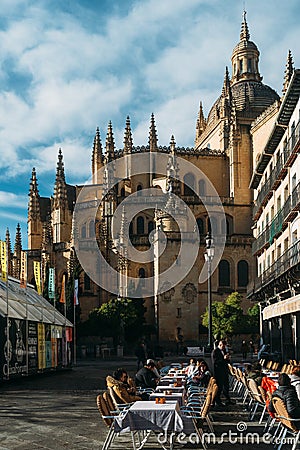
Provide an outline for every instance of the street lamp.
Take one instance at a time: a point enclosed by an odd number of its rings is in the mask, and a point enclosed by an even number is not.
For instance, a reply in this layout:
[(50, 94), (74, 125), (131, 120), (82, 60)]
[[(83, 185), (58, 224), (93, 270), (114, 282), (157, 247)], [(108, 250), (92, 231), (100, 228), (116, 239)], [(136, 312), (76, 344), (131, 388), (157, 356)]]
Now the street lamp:
[(212, 350), (213, 346), (212, 337), (212, 300), (211, 277), (211, 267), (212, 261), (214, 257), (214, 251), (215, 249), (213, 243), (213, 239), (210, 232), (208, 232), (208, 233), (205, 240), (206, 244), (206, 251), (204, 254), (208, 269), (208, 344), (209, 350)]

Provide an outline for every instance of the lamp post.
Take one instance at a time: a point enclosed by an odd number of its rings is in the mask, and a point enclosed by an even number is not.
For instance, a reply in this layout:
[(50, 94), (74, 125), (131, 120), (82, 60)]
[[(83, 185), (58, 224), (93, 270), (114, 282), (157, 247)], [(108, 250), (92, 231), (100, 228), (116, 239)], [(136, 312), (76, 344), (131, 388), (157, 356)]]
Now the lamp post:
[(208, 269), (208, 344), (209, 350), (212, 350), (213, 346), (212, 337), (212, 300), (211, 277), (211, 267), (212, 261), (214, 257), (214, 250), (213, 239), (210, 232), (208, 232), (208, 233), (205, 240), (206, 244), (206, 251), (204, 254)]

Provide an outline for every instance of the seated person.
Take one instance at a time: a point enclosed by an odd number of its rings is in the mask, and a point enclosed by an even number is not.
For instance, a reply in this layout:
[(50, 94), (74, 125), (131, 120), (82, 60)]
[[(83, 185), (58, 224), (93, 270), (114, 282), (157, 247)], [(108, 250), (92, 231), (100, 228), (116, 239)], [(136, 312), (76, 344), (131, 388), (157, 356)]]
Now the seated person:
[(150, 388), (155, 389), (159, 380), (157, 376), (154, 371), (155, 365), (156, 364), (152, 361), (148, 361), (136, 374), (135, 379), (136, 385), (142, 388)]
[[(290, 377), (285, 373), (281, 373), (278, 378), (278, 388), (272, 393), (272, 398), (277, 397), (281, 399), (284, 403), (288, 413), (290, 417), (296, 419), (300, 419), (300, 402), (297, 395), (295, 387), (291, 385)], [(269, 411), (273, 413), (275, 412), (274, 406), (273, 406), (272, 401), (269, 406)], [(294, 422), (295, 426), (300, 430), (300, 422)]]
[(203, 360), (202, 359), (198, 365), (198, 369), (192, 379), (192, 382), (197, 385), (206, 388), (208, 385), (209, 381), (211, 377), (211, 374), (208, 367), (207, 363)]
[(299, 401), (300, 399), (300, 367), (299, 365), (293, 367), (292, 372), (290, 376), (291, 381), (291, 385), (295, 387)]
[(118, 402), (126, 403), (130, 403), (135, 401), (142, 400), (142, 397), (135, 395), (135, 388), (129, 385), (127, 379), (128, 381), (128, 375), (125, 369), (119, 367), (113, 374), (113, 376), (107, 376), (106, 381), (108, 388), (111, 388), (116, 396)]
[(193, 358), (191, 358), (189, 362), (189, 365), (185, 368), (185, 372), (187, 375), (189, 377), (193, 375), (195, 371), (196, 367), (196, 360)]
[(262, 365), (258, 362), (256, 362), (252, 364), (250, 369), (249, 370), (246, 375), (247, 377), (252, 379), (258, 384), (256, 385), (261, 385), (263, 377), (261, 366)]
[(157, 378), (160, 378), (160, 375), (155, 363), (153, 359), (147, 359), (146, 363), (147, 365), (151, 363), (154, 363), (154, 366), (153, 371)]

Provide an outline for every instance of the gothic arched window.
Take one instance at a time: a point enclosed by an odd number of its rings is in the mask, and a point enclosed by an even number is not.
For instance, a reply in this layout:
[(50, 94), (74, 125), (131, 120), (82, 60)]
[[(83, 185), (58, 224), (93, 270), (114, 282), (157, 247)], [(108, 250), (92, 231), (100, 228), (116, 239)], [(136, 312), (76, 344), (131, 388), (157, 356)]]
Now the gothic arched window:
[(139, 267), (138, 277), (141, 278), (145, 278), (146, 275), (145, 270), (142, 266), (140, 269)]
[(207, 224), (208, 230), (214, 237), (217, 233), (218, 229), (217, 223), (217, 219), (216, 218), (212, 216), (213, 217), (208, 217), (208, 222)]
[(199, 233), (200, 235), (204, 235), (205, 234), (204, 223), (202, 218), (197, 218), (196, 221), (198, 228)]
[(89, 226), (89, 237), (94, 237), (95, 235), (95, 223), (92, 219), (92, 221), (90, 221)]
[(137, 219), (137, 234), (140, 235), (144, 234), (144, 218), (141, 216), (140, 215)]
[(186, 173), (188, 174), (184, 175), (184, 195), (187, 196), (191, 196), (195, 195), (195, 178), (193, 174), (191, 173)]
[(199, 182), (199, 195), (201, 196), (205, 196), (206, 194), (206, 185), (205, 180), (202, 180), (202, 178)]
[(219, 264), (219, 286), (228, 287), (230, 287), (230, 265), (228, 261), (226, 260), (221, 260)]
[(141, 287), (145, 285), (145, 280), (144, 280), (146, 276), (145, 268), (141, 267), (138, 272), (138, 276), (140, 279), (139, 285), (141, 286)]
[(86, 238), (86, 225), (84, 224), (81, 229), (81, 238)]
[(238, 286), (241, 287), (245, 287), (248, 285), (249, 275), (249, 267), (248, 262), (244, 260), (240, 260), (238, 263), (237, 269), (238, 271)]
[(89, 276), (85, 273), (84, 276), (84, 290), (86, 291), (91, 289), (91, 285)]

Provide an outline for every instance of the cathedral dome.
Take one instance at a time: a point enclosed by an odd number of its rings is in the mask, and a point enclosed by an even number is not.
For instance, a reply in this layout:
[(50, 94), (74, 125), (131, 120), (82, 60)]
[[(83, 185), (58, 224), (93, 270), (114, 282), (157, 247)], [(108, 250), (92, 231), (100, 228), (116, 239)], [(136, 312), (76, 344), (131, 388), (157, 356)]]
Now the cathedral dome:
[(270, 87), (262, 83), (262, 78), (260, 75), (258, 66), (259, 60), (259, 51), (255, 43), (250, 40), (250, 35), (246, 19), (245, 11), (240, 34), (240, 40), (233, 50), (231, 59), (232, 65), (232, 76), (230, 81), (227, 69), (221, 96), (216, 101), (209, 112), (207, 124), (212, 123), (223, 115), (222, 108), (227, 107), (231, 108), (234, 107), (238, 115), (251, 119), (255, 118), (259, 115), (279, 98), (278, 94)]
[[(275, 90), (259, 81), (241, 81), (231, 86), (231, 93), (236, 112), (240, 115), (254, 119), (264, 111), (268, 107), (276, 101), (280, 99), (279, 96)], [(216, 101), (212, 107), (208, 115), (207, 124), (209, 124), (220, 118), (220, 112), (222, 105), (224, 96), (223, 93)]]

